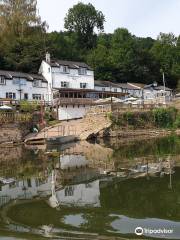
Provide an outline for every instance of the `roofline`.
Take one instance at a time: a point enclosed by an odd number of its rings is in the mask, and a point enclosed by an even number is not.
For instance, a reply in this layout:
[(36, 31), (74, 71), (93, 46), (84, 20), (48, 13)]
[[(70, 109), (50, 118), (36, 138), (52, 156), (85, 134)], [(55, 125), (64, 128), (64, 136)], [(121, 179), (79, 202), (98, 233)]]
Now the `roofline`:
[[(9, 71), (5, 70), (0, 70), (0, 75), (0, 76), (4, 76), (6, 78), (4, 79), (10, 80), (14, 80), (12, 79), (16, 77), (19, 78), (24, 78), (28, 81), (38, 80), (42, 80), (42, 81), (47, 83), (48, 82), (44, 77), (44, 76), (40, 74), (28, 73), (21, 72)], [(2, 74), (1, 72), (2, 71)]]

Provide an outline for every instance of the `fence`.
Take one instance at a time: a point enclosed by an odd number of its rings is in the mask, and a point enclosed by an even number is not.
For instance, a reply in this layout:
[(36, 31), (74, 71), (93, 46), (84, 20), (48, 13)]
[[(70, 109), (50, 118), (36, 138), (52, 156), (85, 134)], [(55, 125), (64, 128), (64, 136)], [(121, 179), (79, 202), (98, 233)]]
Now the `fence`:
[(0, 112), (0, 124), (5, 123), (15, 123), (24, 122), (28, 122), (30, 121), (32, 117), (31, 114), (18, 113), (10, 112)]
[(86, 110), (86, 116), (92, 115), (105, 114), (111, 112), (116, 113), (120, 113), (128, 111), (134, 111), (132, 112), (141, 111), (148, 111), (153, 109), (162, 107), (166, 107), (168, 105), (160, 104), (136, 104), (114, 103), (109, 103), (103, 104), (103, 103), (101, 104), (92, 106)]
[(57, 126), (56, 128), (50, 129), (52, 128), (48, 129), (44, 129), (44, 138), (58, 137), (62, 136), (66, 136), (75, 135), (77, 134), (76, 127), (73, 125), (66, 125), (68, 126), (62, 125)]

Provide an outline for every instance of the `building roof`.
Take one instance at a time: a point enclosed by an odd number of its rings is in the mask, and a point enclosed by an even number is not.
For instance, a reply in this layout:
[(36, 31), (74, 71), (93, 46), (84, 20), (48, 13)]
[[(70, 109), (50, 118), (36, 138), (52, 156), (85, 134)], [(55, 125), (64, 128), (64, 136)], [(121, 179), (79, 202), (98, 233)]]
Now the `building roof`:
[(24, 78), (28, 80), (28, 81), (41, 80), (44, 82), (48, 82), (47, 81), (42, 75), (38, 74), (34, 74), (28, 73), (18, 72), (8, 71), (0, 70), (0, 76), (4, 76), (7, 79), (13, 79), (13, 77), (22, 78)]
[(87, 68), (85, 69), (92, 70), (92, 68), (90, 66), (83, 62), (74, 61), (62, 60), (54, 59), (56, 60), (52, 60), (49, 62), (46, 61), (46, 63), (47, 63), (52, 67), (58, 67), (62, 65), (63, 66), (67, 66), (72, 69)]
[(126, 83), (114, 83), (109, 81), (95, 80), (95, 86), (100, 87), (112, 87), (126, 89), (134, 90), (138, 89), (140, 89), (136, 87), (131, 85), (132, 84)]
[[(146, 89), (150, 88), (158, 91), (160, 90), (164, 90), (164, 86), (160, 85), (158, 86), (154, 86), (154, 84), (148, 84), (150, 85), (146, 85), (145, 84), (144, 89)], [(167, 87), (165, 87), (165, 90), (167, 91), (171, 91), (173, 90)]]
[(129, 82), (131, 83), (127, 83), (134, 86), (138, 88), (142, 88), (142, 90), (145, 86), (145, 84), (141, 83), (135, 83)]

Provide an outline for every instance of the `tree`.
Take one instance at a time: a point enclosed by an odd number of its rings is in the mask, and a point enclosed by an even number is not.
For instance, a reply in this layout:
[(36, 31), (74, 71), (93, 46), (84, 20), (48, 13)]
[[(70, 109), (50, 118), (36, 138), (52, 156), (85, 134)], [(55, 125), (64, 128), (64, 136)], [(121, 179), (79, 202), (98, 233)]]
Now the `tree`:
[[(164, 71), (166, 79), (166, 82), (169, 86), (174, 87), (176, 86), (177, 82), (177, 74), (179, 74), (175, 71), (179, 68), (176, 66), (179, 66), (179, 61), (177, 47), (177, 38), (171, 33), (167, 34), (163, 33), (160, 33), (158, 37), (151, 50), (151, 52), (154, 57), (159, 64), (160, 69), (158, 70), (162, 69)], [(162, 82), (162, 79), (160, 79), (158, 80)]]
[(41, 21), (41, 20), (37, 13), (37, 0), (1, 0), (0, 3), (0, 51), (2, 56), (2, 60), (4, 69), (10, 70), (14, 70), (32, 72), (37, 72), (41, 60), (43, 55), (45, 55), (45, 43), (46, 23)]
[(79, 46), (90, 49), (91, 48), (95, 46), (96, 38), (95, 30), (103, 31), (104, 27), (105, 17), (101, 11), (96, 10), (94, 6), (91, 3), (87, 4), (79, 3), (75, 5), (74, 4), (73, 8), (70, 8), (65, 18), (65, 21), (64, 26), (67, 30), (76, 34), (79, 42)]
[(4, 34), (10, 33), (16, 36), (23, 36), (24, 32), (30, 27), (40, 24), (40, 18), (37, 14), (37, 1), (35, 0), (1, 0), (0, 3), (0, 31), (2, 34), (6, 33)]

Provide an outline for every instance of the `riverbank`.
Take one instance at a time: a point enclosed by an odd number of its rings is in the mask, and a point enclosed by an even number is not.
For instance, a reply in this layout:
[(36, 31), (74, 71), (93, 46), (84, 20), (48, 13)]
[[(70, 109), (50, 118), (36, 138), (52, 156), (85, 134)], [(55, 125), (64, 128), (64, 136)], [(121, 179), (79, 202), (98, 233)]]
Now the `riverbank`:
[(27, 135), (29, 132), (29, 128), (28, 124), (24, 123), (10, 123), (6, 124), (1, 124), (0, 127), (0, 143), (1, 145), (6, 144), (6, 145), (9, 144), (9, 145), (14, 144), (21, 144), (24, 140), (24, 139)]
[(180, 129), (175, 130), (167, 129), (127, 129), (119, 129), (113, 130), (112, 128), (108, 128), (98, 133), (97, 136), (93, 136), (97, 138), (97, 139), (108, 138), (117, 138), (123, 142), (126, 141), (142, 139), (147, 139), (159, 137), (163, 137), (168, 136), (174, 134), (180, 136)]

